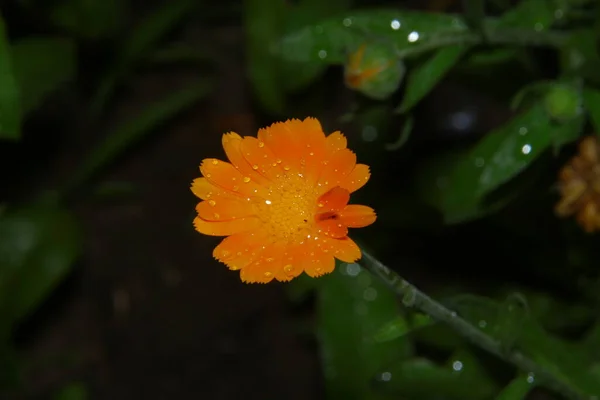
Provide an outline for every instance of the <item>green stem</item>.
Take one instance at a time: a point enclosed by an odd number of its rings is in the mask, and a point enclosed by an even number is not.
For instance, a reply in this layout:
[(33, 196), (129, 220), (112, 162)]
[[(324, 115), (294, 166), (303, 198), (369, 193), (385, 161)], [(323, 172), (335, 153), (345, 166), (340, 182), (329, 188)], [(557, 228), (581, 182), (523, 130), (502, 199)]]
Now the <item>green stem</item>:
[(528, 373), (532, 373), (541, 384), (573, 400), (589, 400), (589, 396), (583, 394), (575, 388), (518, 351), (504, 351), (501, 343), (459, 316), (453, 311), (447, 308), (421, 291), (362, 249), (362, 256), (361, 264), (368, 269), (401, 297), (406, 306), (415, 307), (437, 321), (445, 323), (466, 339), (481, 348), (514, 365), (521, 370)]

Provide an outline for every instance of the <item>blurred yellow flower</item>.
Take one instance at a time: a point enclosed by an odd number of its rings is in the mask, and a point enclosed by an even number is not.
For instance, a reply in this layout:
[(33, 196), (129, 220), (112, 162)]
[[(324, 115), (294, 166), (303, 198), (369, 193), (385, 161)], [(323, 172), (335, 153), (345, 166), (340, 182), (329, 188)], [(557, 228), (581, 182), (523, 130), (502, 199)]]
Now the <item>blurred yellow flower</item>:
[(214, 250), (213, 256), (233, 270), (240, 270), (241, 281), (252, 283), (266, 283), (273, 280), (288, 281), (305, 272), (310, 276), (315, 277), (332, 272), (335, 265), (335, 258), (345, 262), (354, 262), (361, 257), (360, 249), (348, 236), (348, 228), (358, 228), (372, 224), (376, 219), (374, 209), (361, 205), (348, 205), (350, 194), (363, 186), (371, 176), (367, 165), (356, 163), (356, 155), (346, 147), (346, 139), (339, 131), (326, 136), (318, 120), (308, 117), (303, 121), (295, 119), (277, 123), (258, 131), (258, 137), (242, 137), (233, 132), (223, 135), (222, 142), (229, 162), (212, 159), (204, 159), (200, 167), (203, 177), (193, 180), (191, 191), (202, 200), (196, 207), (198, 215), (194, 220), (196, 230), (206, 235), (227, 236)]
[(559, 174), (559, 188), (561, 199), (555, 208), (556, 214), (561, 217), (574, 216), (585, 232), (592, 233), (600, 229), (600, 145), (596, 136), (588, 136), (579, 143), (579, 152), (561, 170)]

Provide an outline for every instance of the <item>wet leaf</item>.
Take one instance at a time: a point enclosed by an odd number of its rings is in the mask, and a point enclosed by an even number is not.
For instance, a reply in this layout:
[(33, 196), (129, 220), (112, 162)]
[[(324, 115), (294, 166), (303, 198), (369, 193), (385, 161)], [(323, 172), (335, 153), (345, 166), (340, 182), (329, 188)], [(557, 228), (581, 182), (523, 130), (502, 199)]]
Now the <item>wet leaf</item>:
[(522, 0), (499, 18), (498, 25), (504, 27), (508, 27), (529, 28), (536, 31), (540, 31), (549, 29), (555, 21), (555, 8), (549, 0)]
[(581, 29), (579, 30), (572, 30), (569, 34), (568, 38), (561, 48), (560, 57), (561, 67), (563, 75), (573, 78), (582, 78), (596, 84), (600, 84), (600, 79), (597, 72), (600, 68), (600, 56), (597, 49), (597, 36), (593, 29)]
[(328, 64), (341, 64), (345, 62), (348, 52), (359, 47), (365, 39), (375, 37), (387, 42), (394, 47), (400, 58), (454, 43), (463, 35), (469, 33), (465, 22), (453, 15), (379, 9), (378, 10), (346, 12), (337, 17), (329, 18), (286, 35), (273, 49), (285, 59), (297, 62), (307, 62), (316, 61)]
[(413, 68), (409, 73), (406, 83), (406, 92), (397, 112), (404, 113), (411, 109), (429, 93), (435, 86), (458, 61), (468, 48), (465, 46), (456, 45), (458, 46), (449, 46), (439, 50), (423, 63)]
[(428, 316), (420, 313), (416, 313), (411, 316), (403, 316), (399, 315), (381, 327), (377, 332), (373, 338), (378, 342), (387, 342), (402, 337), (415, 330), (434, 324), (434, 321)]
[(485, 369), (475, 357), (464, 349), (455, 353), (449, 361), (448, 365), (442, 366), (422, 358), (416, 358), (400, 362), (388, 368), (378, 375), (376, 387), (383, 392), (393, 394), (402, 398), (420, 399), (439, 398), (458, 400), (479, 400), (488, 399), (497, 389), (494, 383), (486, 373)]
[(47, 95), (67, 81), (75, 77), (77, 65), (75, 43), (69, 38), (35, 37), (29, 37), (16, 41), (12, 46), (12, 53), (15, 76), (20, 88), (22, 110), (24, 114), (28, 113), (37, 108), (43, 101)]
[(520, 375), (520, 376), (511, 381), (496, 397), (495, 400), (525, 400), (529, 392), (533, 389), (534, 385), (528, 381), (531, 379), (525, 375)]
[(11, 50), (6, 36), (4, 20), (0, 14), (0, 139), (18, 140), (21, 135), (21, 117), (22, 115), (20, 94), (18, 84), (14, 75), (13, 61), (11, 57)]
[(128, 5), (128, 1), (118, 0), (62, 0), (50, 11), (50, 18), (54, 24), (80, 37), (87, 39), (98, 39), (110, 37), (119, 31), (123, 24)]
[(18, 321), (27, 316), (36, 309), (39, 305), (63, 279), (82, 250), (81, 233), (75, 218), (64, 210), (37, 207), (17, 210), (3, 214), (0, 218), (0, 285), (0, 313), (5, 321)]
[(591, 120), (592, 125), (596, 133), (600, 135), (600, 91), (590, 88), (585, 88), (583, 91), (583, 96), (584, 106)]
[(371, 383), (372, 378), (386, 366), (407, 356), (411, 351), (411, 344), (404, 338), (384, 343), (378, 343), (372, 339), (381, 326), (398, 315), (399, 306), (393, 293), (376, 279), (356, 264), (346, 264), (340, 263), (333, 273), (320, 279), (317, 293), (318, 333), (326, 385), (327, 399), (375, 399)]
[(511, 293), (499, 307), (498, 314), (495, 320), (492, 334), (499, 339), (505, 351), (510, 351), (517, 341), (521, 332), (523, 325), (530, 316), (526, 299), (518, 293)]
[(211, 81), (207, 78), (198, 81), (165, 97), (149, 107), (137, 116), (110, 132), (104, 141), (95, 147), (92, 153), (86, 159), (83, 165), (76, 173), (66, 187), (67, 192), (83, 182), (109, 163), (127, 148), (155, 130), (159, 125), (164, 123), (186, 108), (208, 95), (213, 87)]
[(123, 39), (121, 47), (117, 51), (115, 60), (101, 81), (92, 102), (91, 109), (94, 114), (99, 114), (112, 94), (119, 81), (134, 68), (137, 62), (145, 58), (162, 38), (182, 20), (198, 3), (194, 0), (178, 0), (166, 2), (162, 7), (147, 16), (137, 25), (129, 36)]

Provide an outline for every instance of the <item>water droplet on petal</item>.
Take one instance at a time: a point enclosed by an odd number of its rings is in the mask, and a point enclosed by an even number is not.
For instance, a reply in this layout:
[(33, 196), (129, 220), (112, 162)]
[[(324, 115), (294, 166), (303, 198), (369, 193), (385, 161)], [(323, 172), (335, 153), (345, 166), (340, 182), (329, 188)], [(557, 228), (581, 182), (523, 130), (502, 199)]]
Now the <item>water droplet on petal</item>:
[(221, 216), (217, 213), (214, 213), (214, 217), (215, 219), (219, 219), (220, 217)]
[(266, 144), (262, 141), (260, 141), (259, 140), (258, 145), (259, 148), (263, 148), (265, 145)]
[(293, 270), (293, 266), (290, 264), (283, 266), (284, 272), (287, 272), (285, 273), (290, 274)]
[(214, 207), (216, 205), (216, 201), (214, 200), (210, 200), (208, 201), (209, 205)]
[(249, 183), (251, 179), (248, 177), (244, 177), (243, 180), (244, 183)]
[(233, 186), (232, 189), (234, 191), (238, 191), (239, 190), (239, 186)]
[(219, 163), (219, 161), (217, 160), (212, 160), (212, 164), (214, 165), (218, 165)]
[(255, 164), (252, 166), (253, 171), (254, 170), (258, 170), (259, 166)]
[(274, 274), (268, 271), (266, 271), (265, 273), (264, 271), (264, 276), (268, 278), (269, 278)]
[(286, 171), (289, 171), (290, 169), (290, 167), (289, 166), (285, 166), (282, 168)]

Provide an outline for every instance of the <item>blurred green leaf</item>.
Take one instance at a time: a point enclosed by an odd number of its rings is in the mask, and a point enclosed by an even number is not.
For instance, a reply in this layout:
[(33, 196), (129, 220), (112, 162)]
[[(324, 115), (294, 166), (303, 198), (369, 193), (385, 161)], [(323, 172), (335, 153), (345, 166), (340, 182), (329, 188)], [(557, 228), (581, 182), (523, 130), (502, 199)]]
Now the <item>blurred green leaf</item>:
[(4, 20), (0, 14), (0, 139), (18, 140), (21, 135), (21, 119), (22, 115), (20, 94), (18, 84), (14, 75), (13, 61), (11, 57), (11, 52), (10, 45), (6, 36)]
[(526, 299), (518, 293), (511, 293), (506, 298), (503, 303), (499, 305), (498, 315), (495, 320), (493, 331), (493, 335), (500, 340), (501, 344), (505, 351), (509, 351), (517, 341), (524, 323), (530, 317)]
[(281, 115), (285, 107), (285, 92), (282, 84), (281, 61), (273, 56), (269, 51), (269, 44), (281, 35), (284, 28), (286, 9), (286, 2), (282, 0), (244, 0), (244, 7), (244, 22), (246, 38), (247, 71), (256, 96), (267, 112), (276, 115)]
[(597, 71), (600, 70), (600, 55), (598, 52), (597, 36), (593, 29), (570, 30), (568, 38), (561, 47), (560, 58), (562, 72), (564, 76), (575, 78), (582, 78), (596, 84), (600, 84), (600, 78)]
[(414, 54), (451, 44), (458, 38), (469, 32), (465, 22), (453, 15), (379, 9), (377, 10), (347, 12), (336, 17), (323, 20), (286, 35), (273, 49), (286, 60), (298, 62), (308, 62), (315, 61), (327, 64), (343, 64), (346, 60), (349, 51), (356, 49), (368, 38), (374, 37), (392, 44), (400, 59), (409, 54)]
[(124, 20), (128, 7), (128, 1), (124, 0), (61, 0), (50, 12), (50, 18), (54, 24), (80, 37), (87, 39), (100, 39), (110, 37), (116, 33), (122, 28)]
[(104, 142), (95, 147), (92, 153), (74, 175), (71, 182), (66, 187), (67, 191), (80, 184), (110, 162), (128, 147), (137, 142), (150, 133), (161, 124), (172, 118), (178, 113), (209, 94), (213, 86), (211, 81), (207, 78), (198, 81), (165, 97), (147, 108), (139, 115), (121, 125), (107, 136)]
[(465, 46), (456, 45), (458, 46), (449, 46), (439, 50), (423, 63), (412, 68), (408, 76), (406, 83), (406, 92), (397, 112), (404, 113), (411, 109), (429, 93), (435, 86), (458, 61), (468, 48)]
[(465, 19), (468, 24), (472, 29), (477, 30), (481, 30), (482, 28), (483, 21), (485, 17), (485, 9), (484, 0), (463, 0), (464, 8)]
[(137, 25), (129, 36), (123, 39), (121, 46), (117, 51), (115, 60), (101, 81), (92, 102), (91, 109), (94, 114), (100, 113), (120, 80), (133, 69), (138, 62), (146, 57), (163, 37), (179, 23), (198, 4), (196, 0), (179, 0), (166, 2), (161, 7), (147, 16)]
[(88, 391), (85, 384), (77, 382), (74, 382), (67, 385), (61, 389), (53, 396), (53, 400), (84, 400), (88, 399)]
[(441, 398), (449, 400), (481, 400), (488, 399), (497, 389), (495, 384), (485, 372), (485, 368), (481, 364), (471, 353), (465, 350), (460, 350), (454, 354), (449, 361), (449, 365), (441, 366), (422, 358), (416, 358), (400, 362), (388, 368), (378, 376), (376, 387), (383, 392), (393, 394), (400, 398), (417, 399), (434, 399)]
[(64, 38), (40, 37), (29, 37), (15, 42), (12, 46), (12, 54), (15, 77), (20, 86), (23, 113), (27, 114), (40, 106), (46, 96), (65, 82), (75, 77), (77, 65), (75, 44), (72, 39)]
[(371, 387), (371, 379), (383, 368), (406, 357), (411, 351), (411, 346), (406, 338), (379, 344), (373, 338), (380, 327), (398, 315), (399, 305), (393, 293), (386, 287), (357, 264), (346, 264), (340, 263), (332, 274), (320, 278), (317, 295), (317, 309), (318, 333), (326, 385), (327, 399), (378, 399)]
[(591, 120), (592, 125), (596, 133), (596, 134), (600, 134), (600, 91), (590, 88), (585, 88), (583, 91), (583, 96), (584, 106)]
[[(518, 337), (514, 346), (556, 377), (570, 386), (583, 395), (591, 395), (600, 392), (600, 383), (589, 373), (589, 368), (593, 360), (586, 350), (575, 344), (561, 339), (548, 333), (532, 318), (528, 318), (521, 321)], [(499, 303), (490, 299), (472, 295), (461, 295), (452, 300), (452, 306), (462, 317), (481, 327), (490, 334), (494, 335), (497, 330), (497, 324), (501, 315)], [(544, 382), (538, 381), (539, 386), (543, 386)], [(486, 321), (485, 325), (480, 323)]]
[(522, 0), (501, 16), (498, 21), (498, 25), (505, 27), (529, 28), (536, 31), (540, 31), (549, 29), (555, 21), (555, 8), (550, 0)]
[(525, 375), (521, 375), (510, 382), (498, 395), (494, 400), (525, 400), (528, 394), (534, 386), (532, 383), (530, 383), (531, 378)]
[(389, 321), (378, 330), (373, 338), (378, 342), (385, 342), (397, 339), (417, 329), (422, 328), (434, 324), (434, 321), (427, 315), (416, 313), (411, 317), (398, 315), (393, 319)]
[(2, 322), (11, 323), (25, 317), (33, 311), (64, 278), (81, 252), (81, 234), (75, 218), (66, 211), (47, 207), (23, 208), (0, 216), (0, 278), (0, 313), (3, 317)]

